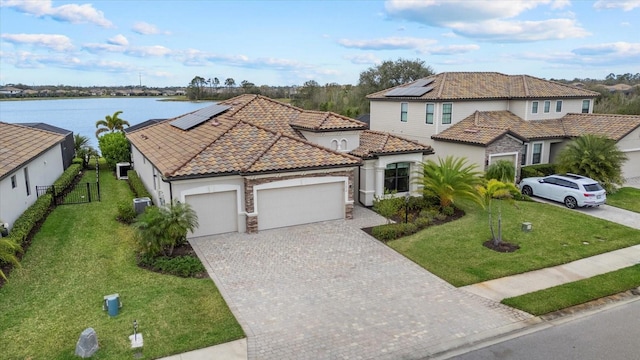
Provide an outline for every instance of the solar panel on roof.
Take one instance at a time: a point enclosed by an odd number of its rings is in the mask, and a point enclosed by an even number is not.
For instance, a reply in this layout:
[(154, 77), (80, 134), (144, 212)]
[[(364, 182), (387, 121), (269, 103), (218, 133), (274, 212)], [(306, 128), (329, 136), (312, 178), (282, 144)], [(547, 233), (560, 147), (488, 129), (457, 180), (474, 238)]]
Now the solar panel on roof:
[(412, 86), (408, 87), (395, 88), (384, 94), (389, 97), (416, 97), (421, 96), (434, 89), (431, 87), (417, 87)]
[(420, 79), (409, 86), (413, 87), (424, 87), (427, 85), (431, 84), (435, 79), (431, 78), (432, 79)]
[(201, 109), (189, 114), (187, 114), (169, 123), (173, 126), (183, 130), (187, 130), (194, 127), (227, 110), (232, 107), (231, 106), (215, 104), (211, 106)]

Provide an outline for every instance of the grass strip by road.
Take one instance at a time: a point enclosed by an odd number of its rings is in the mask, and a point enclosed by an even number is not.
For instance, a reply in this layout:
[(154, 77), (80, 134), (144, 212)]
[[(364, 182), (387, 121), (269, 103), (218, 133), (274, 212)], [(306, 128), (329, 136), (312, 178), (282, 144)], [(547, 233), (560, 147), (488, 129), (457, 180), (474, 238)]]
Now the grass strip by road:
[(611, 194), (607, 194), (607, 204), (613, 206), (631, 211), (640, 213), (640, 189), (629, 187), (625, 187), (618, 189), (617, 193)]
[[(640, 231), (553, 205), (534, 202), (516, 202), (517, 207), (506, 203), (501, 203), (503, 235), (503, 240), (520, 245), (520, 249), (511, 253), (500, 253), (484, 247), (482, 243), (491, 238), (487, 212), (477, 208), (467, 209), (467, 215), (455, 221), (441, 225), (429, 227), (413, 235), (389, 242), (388, 245), (411, 260), (455, 286), (462, 286), (566, 263), (583, 258), (638, 244), (640, 243)], [(524, 222), (531, 222), (533, 230), (529, 232), (523, 232), (520, 225)]]
[(629, 267), (612, 272), (546, 289), (523, 295), (502, 300), (503, 304), (519, 309), (534, 315), (543, 315), (548, 313), (584, 303), (604, 297), (620, 293), (640, 286), (640, 264)]
[[(125, 359), (133, 356), (128, 337), (133, 333), (132, 320), (139, 322), (139, 330), (144, 336), (143, 358), (155, 358), (214, 345), (244, 337), (243, 331), (231, 313), (213, 282), (209, 279), (182, 278), (150, 272), (137, 267), (132, 227), (116, 222), (117, 203), (122, 200), (132, 201), (133, 196), (125, 181), (117, 181), (111, 171), (100, 171), (102, 201), (85, 204), (59, 206), (49, 216), (22, 260), (22, 267), (12, 271), (8, 282), (0, 291), (0, 334), (3, 359), (69, 359), (74, 357), (75, 346), (81, 332), (90, 326), (96, 330), (100, 348), (93, 359)], [(123, 305), (118, 315), (112, 318), (102, 309), (103, 295), (119, 293)], [(87, 171), (84, 181), (95, 181), (95, 171)]]

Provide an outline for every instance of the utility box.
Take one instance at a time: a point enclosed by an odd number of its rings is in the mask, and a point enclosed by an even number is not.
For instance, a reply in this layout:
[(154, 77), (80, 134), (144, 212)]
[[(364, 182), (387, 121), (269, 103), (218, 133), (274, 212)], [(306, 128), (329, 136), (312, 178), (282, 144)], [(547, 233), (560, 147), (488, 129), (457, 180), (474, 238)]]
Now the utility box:
[(104, 296), (103, 301), (103, 310), (109, 311), (108, 312), (109, 316), (113, 317), (118, 315), (119, 311), (119, 308), (123, 307), (119, 297), (119, 294), (115, 293), (117, 294), (113, 294)]
[(116, 166), (116, 171), (117, 179), (128, 179), (127, 173), (131, 168), (131, 166), (129, 162), (125, 162), (121, 163), (117, 163)]
[(532, 224), (529, 222), (523, 222), (522, 225), (522, 231), (525, 232), (531, 232), (532, 230)]
[(146, 207), (151, 206), (151, 199), (148, 197), (144, 197), (140, 198), (135, 198), (134, 197), (133, 202), (134, 209), (137, 215), (143, 213)]

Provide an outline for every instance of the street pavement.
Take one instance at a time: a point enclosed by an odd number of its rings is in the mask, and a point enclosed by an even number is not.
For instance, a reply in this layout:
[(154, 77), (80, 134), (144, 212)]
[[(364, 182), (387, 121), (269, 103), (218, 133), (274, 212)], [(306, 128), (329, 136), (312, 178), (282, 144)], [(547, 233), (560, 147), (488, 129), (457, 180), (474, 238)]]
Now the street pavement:
[(362, 232), (361, 227), (384, 223), (384, 219), (367, 209), (356, 207), (354, 220), (339, 220), (265, 231), (255, 234), (236, 233), (192, 239), (193, 246), (247, 335), (247, 359), (416, 359), (441, 352), (473, 340), (503, 334), (539, 321), (531, 315), (454, 287)]

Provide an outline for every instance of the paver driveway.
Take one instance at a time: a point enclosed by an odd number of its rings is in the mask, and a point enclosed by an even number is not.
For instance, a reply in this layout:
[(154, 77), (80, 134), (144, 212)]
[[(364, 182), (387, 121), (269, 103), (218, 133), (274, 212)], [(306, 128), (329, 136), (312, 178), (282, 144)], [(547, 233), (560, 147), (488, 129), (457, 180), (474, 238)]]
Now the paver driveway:
[(361, 231), (360, 227), (385, 222), (369, 210), (357, 206), (354, 220), (339, 220), (266, 231), (255, 234), (231, 234), (193, 239), (192, 243), (248, 337), (248, 359), (410, 359), (426, 357), (465, 337), (499, 333), (507, 329), (522, 326), (531, 316), (478, 296), (455, 288)]

